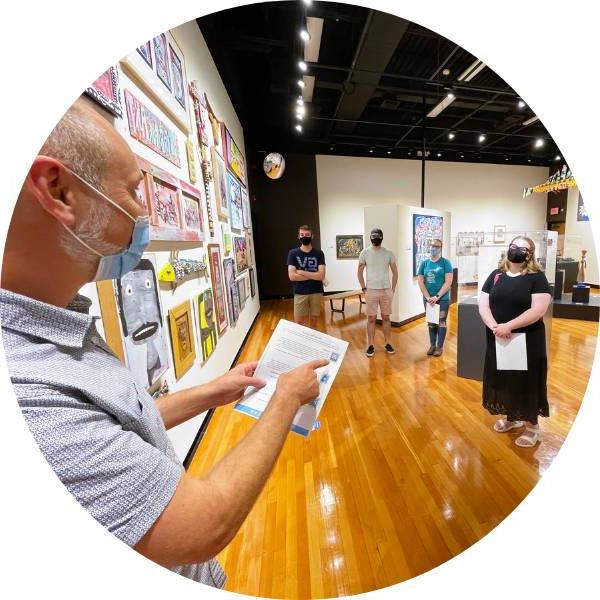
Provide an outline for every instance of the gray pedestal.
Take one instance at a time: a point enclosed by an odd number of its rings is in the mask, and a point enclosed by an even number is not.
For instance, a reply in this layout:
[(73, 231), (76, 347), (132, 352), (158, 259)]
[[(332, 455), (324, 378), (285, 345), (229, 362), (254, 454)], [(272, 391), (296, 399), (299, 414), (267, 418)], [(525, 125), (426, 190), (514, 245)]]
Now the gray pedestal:
[[(462, 298), (458, 305), (457, 363), (457, 376), (481, 381), (483, 377), (484, 360), (486, 351), (486, 328), (481, 319), (478, 309), (478, 301), (476, 297)], [(549, 355), (553, 306), (551, 303), (544, 318), (547, 351)]]

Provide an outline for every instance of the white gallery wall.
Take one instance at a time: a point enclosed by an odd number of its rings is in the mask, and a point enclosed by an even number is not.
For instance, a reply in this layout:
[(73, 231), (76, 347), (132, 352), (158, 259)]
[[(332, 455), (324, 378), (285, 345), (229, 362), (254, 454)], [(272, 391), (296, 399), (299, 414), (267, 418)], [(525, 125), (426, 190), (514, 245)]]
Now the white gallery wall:
[(598, 258), (596, 254), (593, 234), (592, 221), (577, 221), (578, 209), (579, 188), (572, 188), (568, 190), (567, 213), (565, 228), (565, 233), (567, 240), (572, 239), (569, 243), (565, 242), (565, 251), (568, 247), (573, 248), (572, 254), (578, 254), (570, 257), (579, 260), (580, 258), (580, 250), (583, 249), (587, 250), (587, 256), (586, 283), (596, 285), (600, 285), (600, 278), (598, 264)]
[[(190, 182), (185, 143), (187, 136), (136, 83), (118, 65), (123, 117), (119, 119), (109, 117), (115, 127), (128, 143), (135, 153), (171, 174), (191, 184), (201, 191), (203, 216), (206, 238), (205, 242), (151, 242), (146, 254), (155, 255), (158, 271), (169, 260), (170, 250), (179, 250), (179, 258), (207, 259), (207, 243), (220, 243), (221, 257), (224, 258), (221, 223), (213, 200), (212, 211), (215, 227), (215, 236), (211, 238), (208, 229), (208, 221), (193, 106), (186, 89), (186, 101), (190, 127), (190, 134), (194, 144), (197, 182)], [(202, 35), (194, 20), (170, 31), (185, 58), (186, 82), (197, 80), (201, 92), (205, 92), (219, 120), (225, 122), (241, 151), (245, 154), (243, 130)], [(203, 364), (197, 329), (195, 335), (196, 359), (192, 367), (177, 381), (175, 377), (171, 348), (169, 359), (170, 367), (163, 379), (168, 382), (170, 391), (185, 389), (211, 380), (227, 371), (235, 358), (251, 325), (259, 310), (258, 291), (253, 299), (249, 296), (236, 324), (230, 325), (218, 341), (214, 354)], [(151, 149), (130, 136), (123, 90), (128, 90), (176, 134), (178, 138), (181, 167), (176, 166)], [(192, 278), (187, 279), (173, 291), (169, 284), (160, 284), (160, 293), (164, 323), (168, 330), (168, 310), (187, 300), (191, 300), (200, 293), (211, 286), (210, 278)], [(184, 460), (205, 417), (205, 413), (168, 431), (179, 458)], [(82, 292), (91, 297), (93, 302), (92, 311), (99, 316), (99, 307), (94, 285), (87, 285)], [(106, 111), (97, 110), (107, 116)]]
[[(321, 241), (327, 264), (327, 291), (351, 289), (358, 287), (356, 276), (357, 261), (336, 260), (335, 245), (336, 235), (363, 233), (364, 207), (380, 204), (399, 204), (419, 206), (421, 195), (421, 161), (413, 160), (317, 155), (316, 159)], [(540, 230), (546, 227), (546, 194), (537, 194), (523, 200), (521, 191), (548, 178), (548, 167), (531, 167), (508, 165), (493, 165), (427, 161), (426, 168), (425, 207), (451, 213), (451, 249), (444, 254), (453, 261), (455, 257), (454, 238), (459, 231), (493, 231), (493, 225), (505, 225), (510, 230)], [(385, 224), (382, 225), (385, 247)]]

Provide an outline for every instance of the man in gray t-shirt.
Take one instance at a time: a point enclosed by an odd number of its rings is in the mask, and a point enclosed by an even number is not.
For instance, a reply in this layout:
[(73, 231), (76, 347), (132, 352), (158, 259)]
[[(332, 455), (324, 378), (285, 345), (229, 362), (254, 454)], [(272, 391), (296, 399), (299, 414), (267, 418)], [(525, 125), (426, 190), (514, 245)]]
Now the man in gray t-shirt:
[(95, 319), (87, 314), (91, 302), (76, 293), (87, 282), (120, 278), (136, 266), (149, 239), (146, 209), (138, 199), (137, 190), (144, 177), (128, 144), (85, 98), (80, 98), (63, 116), (32, 163), (16, 203), (6, 241), (0, 295), (0, 317), (5, 354), (18, 403), (31, 432), (52, 469), (78, 502), (108, 531), (146, 557), (186, 577), (218, 588), (225, 584), (225, 574), (214, 558), (232, 539), (247, 516), (273, 468), (299, 408), (319, 396), (319, 383), (314, 370), (329, 363), (325, 360), (309, 362), (279, 377), (275, 392), (261, 418), (208, 472), (199, 477), (186, 472), (176, 455), (166, 431), (212, 408), (239, 401), (248, 386), (261, 387), (266, 383), (254, 377), (256, 363), (241, 364), (215, 380), (153, 399), (97, 333)]
[[(398, 280), (398, 273), (395, 255), (389, 250), (382, 247), (383, 233), (381, 229), (375, 227), (370, 233), (371, 246), (363, 250), (359, 256), (358, 277), (362, 290), (365, 294), (367, 307), (367, 346), (366, 355), (371, 358), (374, 354), (374, 340), (376, 321), (378, 311), (380, 309), (385, 343), (385, 349), (388, 354), (394, 354), (395, 350), (391, 344), (391, 323), (390, 318), (393, 298)], [(367, 281), (365, 286), (364, 275), (365, 268), (367, 272)], [(391, 284), (389, 274), (391, 270), (392, 276)]]

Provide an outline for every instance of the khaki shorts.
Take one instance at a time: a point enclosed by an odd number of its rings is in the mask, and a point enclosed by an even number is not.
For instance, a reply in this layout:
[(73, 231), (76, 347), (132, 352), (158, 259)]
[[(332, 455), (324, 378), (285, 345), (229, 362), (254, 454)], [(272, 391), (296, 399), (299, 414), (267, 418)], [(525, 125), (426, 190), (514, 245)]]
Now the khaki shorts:
[(367, 315), (377, 317), (378, 309), (380, 307), (382, 316), (389, 316), (391, 313), (391, 304), (393, 296), (391, 288), (385, 289), (366, 289), (365, 297), (367, 308)]
[(294, 317), (319, 316), (321, 312), (321, 307), (323, 299), (323, 293), (314, 293), (312, 294), (298, 294), (294, 295)]

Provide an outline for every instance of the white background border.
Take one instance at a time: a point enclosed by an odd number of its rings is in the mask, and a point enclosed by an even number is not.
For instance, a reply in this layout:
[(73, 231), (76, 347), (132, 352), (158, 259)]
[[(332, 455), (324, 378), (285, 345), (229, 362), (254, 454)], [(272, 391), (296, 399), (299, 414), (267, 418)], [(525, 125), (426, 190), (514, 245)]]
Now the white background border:
[[(170, 0), (166, 2), (107, 0), (100, 2), (19, 2), (2, 3), (2, 92), (0, 96), (2, 188), (4, 204), (0, 216), (0, 247), (4, 246), (6, 230), (18, 191), (33, 156), (60, 115), (85, 87), (111, 64), (154, 35), (203, 14), (239, 4), (243, 2)], [(600, 219), (597, 138), (598, 131), (597, 20), (593, 2), (582, 1), (468, 0), (413, 2), (383, 1), (357, 3), (394, 13), (439, 32), (476, 55), (514, 87), (541, 118), (574, 171), (593, 221)], [(225, 597), (157, 567), (127, 548), (96, 524), (62, 486), (42, 458), (19, 413), (3, 361), (0, 355), (1, 410), (0, 458), (2, 462), (1, 592), (7, 597), (82, 598), (173, 598)], [(510, 517), (483, 540), (457, 558), (420, 577), (368, 596), (416, 598), (504, 598), (508, 595), (591, 597), (589, 590), (597, 589), (599, 514), (600, 507), (597, 428), (600, 421), (598, 360), (583, 406), (562, 451), (531, 494)]]

